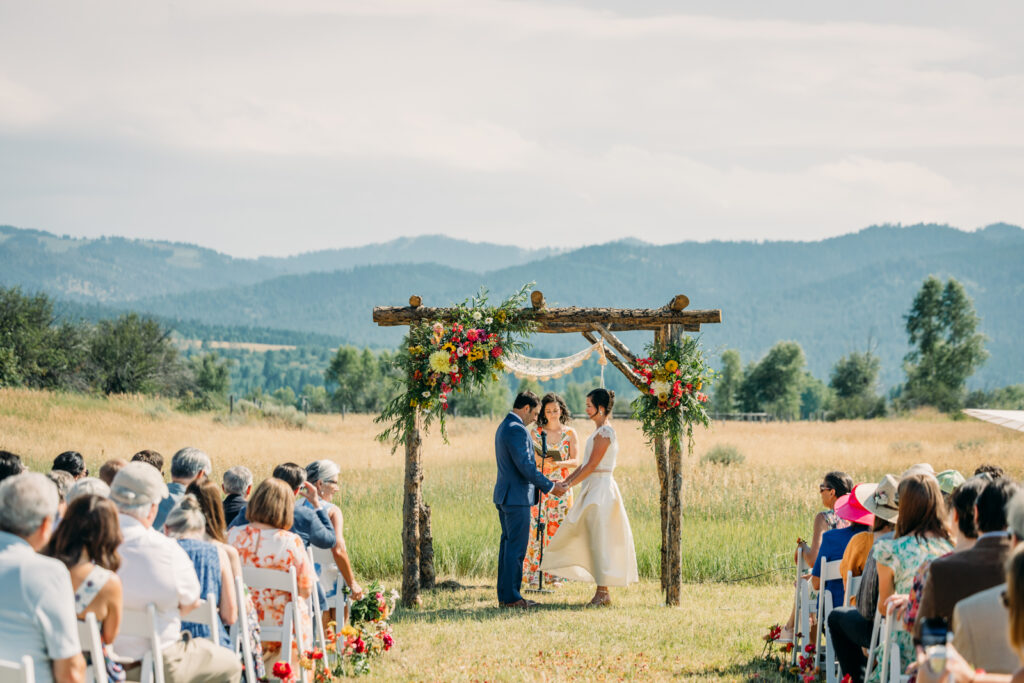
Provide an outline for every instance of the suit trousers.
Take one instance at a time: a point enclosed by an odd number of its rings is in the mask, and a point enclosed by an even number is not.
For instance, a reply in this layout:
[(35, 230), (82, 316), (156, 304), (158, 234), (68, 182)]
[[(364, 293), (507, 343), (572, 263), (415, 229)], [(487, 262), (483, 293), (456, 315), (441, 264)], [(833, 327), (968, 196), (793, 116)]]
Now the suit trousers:
[(502, 533), (499, 548), (497, 592), (499, 603), (512, 603), (521, 600), (520, 588), (522, 582), (524, 561), (528, 544), (530, 524), (530, 506), (497, 504)]
[(860, 648), (867, 648), (870, 644), (873, 622), (864, 618), (855, 607), (841, 607), (833, 610), (829, 615), (827, 622), (830, 637), (843, 674), (849, 674), (854, 683), (858, 683), (863, 680), (867, 659)]

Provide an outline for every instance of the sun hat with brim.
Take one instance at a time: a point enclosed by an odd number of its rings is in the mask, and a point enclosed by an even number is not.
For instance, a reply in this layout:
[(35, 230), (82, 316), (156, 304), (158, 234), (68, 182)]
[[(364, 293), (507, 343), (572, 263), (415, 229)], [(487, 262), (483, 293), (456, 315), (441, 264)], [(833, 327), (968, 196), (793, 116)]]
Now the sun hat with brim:
[(846, 494), (837, 499), (834, 508), (834, 512), (839, 518), (855, 524), (861, 524), (871, 526), (874, 521), (874, 515), (861, 504), (852, 491), (850, 494)]
[(898, 516), (898, 492), (899, 480), (894, 475), (888, 474), (876, 485), (862, 485), (855, 488), (854, 493), (865, 509), (890, 523), (894, 523)]
[(936, 475), (942, 493), (946, 494), (950, 494), (954, 491), (966, 481), (964, 476), (958, 471), (953, 469), (943, 471)]
[(110, 487), (110, 499), (118, 504), (131, 507), (157, 503), (168, 496), (168, 490), (159, 471), (150, 464), (140, 461), (135, 461), (129, 463), (117, 472)]
[(920, 463), (913, 465), (900, 475), (899, 480), (905, 479), (911, 476), (921, 474), (928, 475), (935, 477), (936, 473), (932, 465), (928, 463)]

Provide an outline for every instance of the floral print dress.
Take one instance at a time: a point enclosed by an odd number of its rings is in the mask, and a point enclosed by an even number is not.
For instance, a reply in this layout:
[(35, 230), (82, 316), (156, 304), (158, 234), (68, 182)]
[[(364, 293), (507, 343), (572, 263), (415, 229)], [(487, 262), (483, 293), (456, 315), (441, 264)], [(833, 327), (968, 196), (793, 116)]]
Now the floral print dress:
[[(300, 592), (312, 591), (316, 577), (313, 566), (299, 536), (289, 531), (278, 529), (264, 529), (248, 524), (230, 529), (228, 535), (228, 542), (237, 549), (242, 566), (287, 571), (291, 566), (296, 568), (297, 585)], [(279, 624), (283, 623), (285, 608), (291, 597), (284, 591), (266, 589), (251, 591), (259, 620)], [(312, 619), (310, 614), (309, 601), (300, 599), (295, 606), (295, 617), (298, 631), (307, 647), (312, 645)], [(280, 649), (280, 642), (263, 640), (264, 651)]]
[[(558, 529), (573, 503), (573, 492), (571, 488), (563, 496), (543, 495), (541, 501), (544, 508), (545, 529), (542, 541), (546, 549), (548, 542)], [(532, 506), (529, 539), (524, 565), (524, 578), (533, 588), (539, 585), (540, 544), (537, 538), (537, 506)], [(555, 461), (551, 458), (546, 458), (544, 462), (543, 475), (559, 480), (566, 479), (575, 467), (562, 465), (560, 461)], [(564, 461), (570, 457), (570, 444), (575, 432), (571, 427), (563, 426), (561, 440), (557, 447)], [(544, 581), (545, 587), (554, 587), (562, 584), (565, 580), (545, 572)], [(539, 446), (541, 442), (541, 434), (536, 428), (530, 431), (532, 439)], [(548, 448), (552, 449), (553, 443), (548, 443)]]
[[(877, 564), (890, 568), (894, 576), (894, 594), (909, 594), (921, 565), (931, 561), (952, 551), (952, 544), (947, 540), (940, 538), (922, 538), (913, 534), (897, 538), (879, 540), (875, 542), (872, 552)], [(900, 648), (901, 662), (901, 673), (914, 660), (915, 652), (911, 633), (901, 629), (894, 634)], [(872, 672), (872, 681), (878, 681), (880, 677), (880, 667), (875, 666)]]

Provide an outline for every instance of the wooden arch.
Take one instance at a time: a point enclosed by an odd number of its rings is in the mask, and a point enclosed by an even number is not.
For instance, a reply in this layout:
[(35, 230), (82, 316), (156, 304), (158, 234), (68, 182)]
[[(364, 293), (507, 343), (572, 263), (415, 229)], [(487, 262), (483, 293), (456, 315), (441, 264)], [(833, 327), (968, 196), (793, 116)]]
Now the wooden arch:
[[(530, 308), (522, 312), (537, 323), (536, 333), (580, 333), (592, 344), (600, 337), (612, 348), (606, 351), (607, 358), (639, 390), (646, 392), (648, 388), (632, 370), (636, 358), (613, 332), (628, 330), (652, 330), (655, 344), (681, 341), (686, 332), (699, 331), (702, 324), (722, 322), (721, 310), (687, 310), (690, 300), (684, 295), (678, 294), (664, 307), (653, 309), (627, 309), (564, 307), (548, 308), (541, 291), (532, 291)], [(402, 601), (405, 606), (419, 605), (421, 589), (433, 587), (435, 579), (429, 506), (424, 503), (422, 493), (422, 436), (417, 419), (417, 426), (405, 441), (405, 475), (403, 513), (403, 568)], [(682, 446), (670, 446), (667, 438), (661, 437), (653, 442), (659, 480), (662, 542), (661, 553), (661, 585), (668, 605), (679, 605), (681, 584), (682, 480)], [(381, 326), (411, 325), (426, 321), (446, 321), (455, 317), (456, 309), (423, 307), (421, 297), (413, 295), (405, 307), (387, 306), (373, 308), (373, 321)]]

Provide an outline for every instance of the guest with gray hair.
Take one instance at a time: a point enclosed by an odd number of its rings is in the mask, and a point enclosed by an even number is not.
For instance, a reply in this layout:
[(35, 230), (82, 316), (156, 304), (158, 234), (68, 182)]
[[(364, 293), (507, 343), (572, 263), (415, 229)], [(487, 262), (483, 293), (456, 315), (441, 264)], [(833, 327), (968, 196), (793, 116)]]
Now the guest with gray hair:
[(98, 477), (86, 477), (74, 483), (68, 491), (65, 498), (66, 505), (70, 505), (75, 499), (84, 495), (96, 495), (106, 499), (110, 497), (110, 486)]
[(59, 525), (60, 521), (64, 516), (66, 511), (66, 497), (69, 490), (76, 480), (70, 473), (65, 470), (53, 470), (46, 475), (49, 480), (54, 483), (57, 490), (59, 500), (57, 517), (54, 526)]
[(236, 466), (229, 469), (224, 473), (222, 488), (226, 495), (223, 504), (225, 520), (229, 521), (234, 519), (241, 508), (245, 506), (246, 501), (251, 493), (253, 481), (253, 473), (245, 466)]
[[(315, 487), (318, 493), (320, 509), (327, 513), (335, 534), (336, 542), (331, 551), (333, 562), (329, 564), (325, 562), (316, 562), (315, 566), (321, 586), (327, 599), (336, 594), (336, 579), (340, 573), (346, 584), (352, 591), (352, 596), (357, 600), (362, 598), (363, 590), (356, 579), (343, 534), (343, 516), (339, 507), (331, 502), (339, 490), (340, 467), (333, 461), (325, 459), (312, 462), (306, 467), (307, 481)], [(313, 504), (308, 499), (304, 499), (302, 505), (313, 508)]]
[[(218, 605), (220, 644), (224, 647), (232, 646), (226, 626), (231, 626), (237, 619), (232, 568), (226, 552), (214, 543), (206, 539), (206, 518), (197, 497), (187, 492), (168, 516), (165, 526), (166, 534), (176, 540), (189, 557), (199, 579), (201, 593), (204, 597), (212, 594)], [(189, 631), (195, 638), (210, 638), (210, 630), (208, 625), (183, 621), (181, 629)]]
[[(165, 679), (170, 683), (189, 681), (238, 681), (241, 669), (232, 651), (204, 639), (181, 639), (181, 618), (199, 606), (202, 588), (190, 558), (178, 543), (152, 528), (160, 503), (167, 497), (167, 488), (158, 470), (145, 462), (135, 461), (128, 464), (117, 473), (111, 488), (111, 500), (117, 505), (124, 540), (118, 550), (123, 562), (118, 572), (123, 584), (123, 600), (125, 609), (144, 610), (151, 603), (156, 606), (157, 632), (162, 647)], [(128, 634), (121, 632), (113, 646), (117, 654), (139, 661), (147, 650), (147, 640), (137, 634)]]
[(23, 473), (6, 478), (0, 485), (0, 595), (4, 595), (0, 631), (0, 658), (17, 661), (27, 654), (34, 660), (36, 681), (80, 682), (85, 680), (85, 662), (81, 653), (71, 580), (67, 568), (58, 560), (38, 554), (51, 537), (58, 505), (58, 495), (54, 484), (44, 475), (37, 473)]
[(173, 508), (182, 498), (188, 485), (212, 473), (212, 465), (209, 456), (200, 449), (193, 447), (184, 447), (173, 455), (171, 462), (170, 472), (172, 481), (168, 486), (168, 495), (160, 504), (156, 518), (153, 523), (153, 527), (158, 530), (162, 530), (167, 516)]

